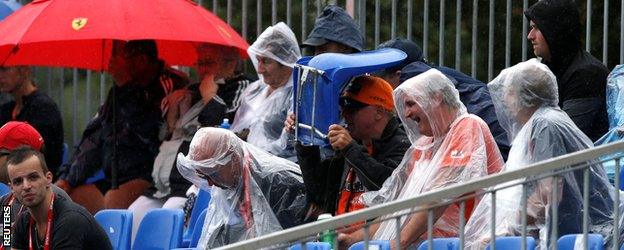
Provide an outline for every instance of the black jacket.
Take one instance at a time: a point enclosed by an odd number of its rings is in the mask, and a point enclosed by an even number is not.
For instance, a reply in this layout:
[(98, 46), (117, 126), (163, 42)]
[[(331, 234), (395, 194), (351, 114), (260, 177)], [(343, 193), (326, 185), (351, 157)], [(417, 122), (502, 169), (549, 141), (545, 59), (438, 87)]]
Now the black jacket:
[(308, 146), (296, 145), (297, 156), (302, 173), (309, 201), (319, 205), (326, 213), (334, 213), (336, 209), (339, 191), (344, 181), (344, 172), (348, 169), (344, 166), (352, 166), (356, 171), (358, 178), (367, 190), (372, 191), (379, 190), (383, 183), (400, 163), (411, 144), (403, 128), (397, 119), (391, 119), (385, 128), (379, 140), (373, 140), (373, 155), (369, 155), (366, 149), (363, 145), (353, 142), (341, 152), (336, 152), (336, 156), (321, 160), (319, 147), (315, 146)]
[[(41, 135), (44, 141), (44, 156), (46, 160), (46, 165), (56, 178), (58, 170), (61, 164), (62, 156), (62, 150), (64, 138), (63, 126), (61, 114), (55, 102), (49, 97), (37, 89), (29, 95), (23, 97), (23, 106), (20, 112), (16, 117), (16, 121), (25, 121), (34, 127)], [(12, 120), (12, 112), (16, 104), (14, 100), (0, 106), (0, 126)]]
[[(150, 181), (153, 164), (161, 142), (159, 138), (159, 129), (163, 121), (161, 113), (161, 101), (169, 92), (184, 86), (189, 82), (174, 71), (164, 66), (161, 70), (146, 87), (135, 83), (127, 83), (121, 87), (113, 86), (109, 92), (105, 103), (101, 106), (97, 116), (90, 121), (72, 158), (70, 164), (63, 166), (59, 179), (67, 180), (71, 186), (76, 186), (82, 183), (103, 167), (107, 183), (112, 181), (112, 169), (116, 167), (118, 184), (122, 184), (130, 180), (140, 178)], [(163, 87), (164, 78), (171, 79), (173, 84), (168, 90)]]
[(552, 71), (557, 78), (559, 99), (559, 105), (570, 117), (579, 128), (594, 142), (607, 132), (608, 124), (605, 99), (606, 81), (609, 71), (602, 63), (582, 48), (580, 16), (577, 8), (574, 2), (570, 0), (545, 0), (538, 2), (525, 11), (526, 17), (534, 22), (545, 38), (550, 50), (551, 58), (549, 62), (543, 61)]

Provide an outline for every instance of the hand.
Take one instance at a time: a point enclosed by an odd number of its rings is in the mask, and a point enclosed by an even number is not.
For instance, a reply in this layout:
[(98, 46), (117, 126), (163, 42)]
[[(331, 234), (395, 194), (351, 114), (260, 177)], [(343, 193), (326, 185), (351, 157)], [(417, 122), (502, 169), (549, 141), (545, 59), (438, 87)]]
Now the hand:
[(347, 249), (353, 244), (356, 242), (356, 239), (349, 234), (339, 233), (337, 237), (338, 245), (338, 249)]
[(342, 150), (348, 146), (353, 140), (353, 139), (349, 133), (345, 128), (341, 126), (336, 124), (333, 124), (329, 126), (328, 138), (331, 145), (334, 150)]
[(205, 104), (209, 102), (217, 93), (219, 87), (217, 83), (215, 82), (214, 75), (208, 74), (206, 74), (202, 79), (200, 83), (199, 89), (202, 100)]
[(295, 130), (295, 117), (294, 113), (289, 113), (285, 121), (284, 122), (284, 130), (289, 134), (293, 134)]
[(64, 190), (67, 194), (70, 194), (72, 189), (71, 185), (65, 180), (60, 179), (56, 181), (55, 185), (60, 188)]

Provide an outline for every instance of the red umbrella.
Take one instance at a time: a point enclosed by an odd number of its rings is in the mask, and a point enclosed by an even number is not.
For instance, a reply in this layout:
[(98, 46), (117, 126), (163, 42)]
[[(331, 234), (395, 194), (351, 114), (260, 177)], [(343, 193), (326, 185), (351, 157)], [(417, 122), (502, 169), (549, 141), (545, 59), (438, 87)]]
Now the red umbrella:
[(194, 47), (199, 43), (210, 43), (238, 48), (242, 57), (246, 57), (246, 50), (249, 45), (234, 29), (213, 14), (189, 0), (35, 0), (12, 14), (0, 22), (0, 65), (29, 65), (75, 67), (97, 70), (106, 70), (111, 53), (112, 40), (156, 39), (160, 57), (171, 65), (193, 65), (197, 57)]

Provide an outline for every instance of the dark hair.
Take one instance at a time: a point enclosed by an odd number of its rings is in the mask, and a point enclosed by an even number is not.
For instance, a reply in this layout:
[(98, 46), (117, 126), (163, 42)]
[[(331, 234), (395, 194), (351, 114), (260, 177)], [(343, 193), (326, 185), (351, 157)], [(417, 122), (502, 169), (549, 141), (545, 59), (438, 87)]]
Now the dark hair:
[(41, 168), (45, 174), (49, 171), (45, 161), (45, 159), (42, 153), (30, 147), (26, 146), (22, 146), (14, 150), (9, 154), (7, 159), (6, 166), (19, 164), (23, 162), (33, 156), (37, 157), (40, 163)]
[(133, 56), (141, 55), (145, 55), (150, 61), (154, 61), (158, 60), (158, 52), (156, 42), (153, 40), (131, 40), (126, 43), (124, 49), (127, 54)]

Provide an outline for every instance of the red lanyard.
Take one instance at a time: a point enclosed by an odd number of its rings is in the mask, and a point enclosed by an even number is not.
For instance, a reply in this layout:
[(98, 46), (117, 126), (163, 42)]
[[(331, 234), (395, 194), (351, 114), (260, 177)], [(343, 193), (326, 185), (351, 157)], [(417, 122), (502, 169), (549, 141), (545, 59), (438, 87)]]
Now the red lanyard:
[[(55, 197), (55, 193), (52, 193), (52, 197), (47, 215), (47, 221), (45, 237), (44, 244), (44, 250), (49, 250), (50, 248), (50, 238), (51, 227), (53, 216), (53, 205)], [(34, 223), (34, 219), (33, 219), (32, 215), (31, 215), (29, 223), (29, 249), (31, 250), (35, 248), (33, 248), (32, 237), (32, 228), (31, 228)]]
[(250, 181), (249, 173), (251, 166), (250, 166), (252, 161), (249, 155), (246, 152), (244, 155), (245, 159), (244, 163), (242, 176), (243, 182), (243, 186), (242, 190), (243, 194), (243, 200), (240, 209), (241, 215), (246, 228), (248, 229), (253, 226), (253, 215), (251, 206), (250, 189), (249, 191)]

